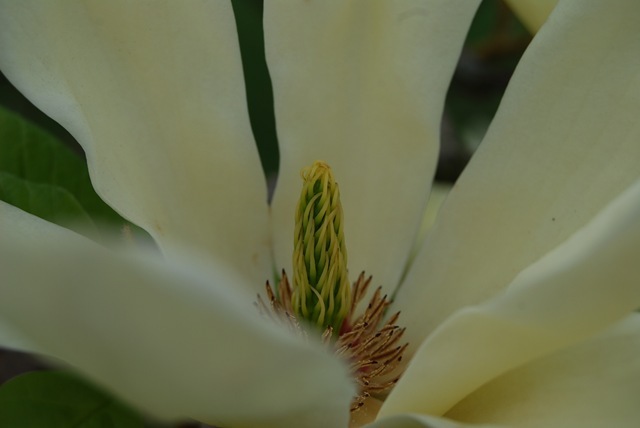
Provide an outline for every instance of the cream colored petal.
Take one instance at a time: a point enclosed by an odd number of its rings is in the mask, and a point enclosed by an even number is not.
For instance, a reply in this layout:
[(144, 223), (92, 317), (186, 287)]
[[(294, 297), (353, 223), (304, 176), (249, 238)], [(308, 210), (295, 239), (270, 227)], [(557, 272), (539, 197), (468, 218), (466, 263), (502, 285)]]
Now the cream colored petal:
[(273, 218), (276, 262), (279, 267), (290, 268), (293, 246), (293, 217), (301, 186), (300, 169), (316, 160), (325, 160), (332, 168), (340, 187), (345, 217), (345, 236), (352, 278), (363, 270), (373, 275), (375, 284), (383, 284), (386, 290), (394, 290), (402, 272), (421, 221), (437, 159), (440, 123), (445, 94), (467, 30), (478, 4), (469, 0), (409, 0), (303, 1), (277, 0), (265, 3), (265, 39), (267, 58), (274, 88), (276, 117), (281, 154), (280, 172), (273, 207)]
[(640, 253), (640, 179), (604, 210), (586, 227), (517, 276), (507, 289), (493, 298), (479, 305), (461, 309), (444, 322), (419, 348), (401, 379), (381, 409), (383, 415), (410, 412), (442, 415), (468, 394), (495, 378), (518, 366), (585, 339), (625, 316), (640, 306), (640, 265), (637, 258)]
[(619, 0), (608, 2), (586, 0), (560, 3), (548, 22), (536, 36), (517, 69), (487, 136), (440, 211), (439, 219), (427, 239), (396, 299), (397, 308), (402, 309), (409, 339), (417, 344), (443, 320), (460, 307), (480, 302), (502, 289), (522, 270), (584, 226), (592, 217), (640, 175), (640, 54), (640, 35), (637, 24), (640, 17), (640, 2)]
[(45, 352), (67, 362), (126, 400), (159, 417), (171, 419), (189, 416), (218, 426), (301, 426), (305, 427), (346, 426), (353, 387), (343, 364), (325, 352), (322, 346), (291, 335), (288, 331), (264, 320), (253, 305), (254, 296), (240, 292), (234, 285), (242, 279), (222, 263), (207, 271), (141, 254), (114, 254), (69, 232), (0, 202), (0, 268), (2, 272), (0, 310), (2, 317)]
[(0, 4), (0, 69), (28, 98), (72, 133), (86, 150), (93, 183), (99, 194), (126, 218), (148, 230), (167, 254), (177, 256), (171, 246), (177, 242), (197, 247), (240, 271), (259, 287), (271, 272), (268, 254), (266, 188), (256, 148), (250, 131), (240, 57), (232, 8), (229, 1), (154, 2), (33, 0), (22, 1), (2, 0)]
[(608, 426), (619, 428), (637, 427), (640, 414), (637, 398), (640, 393), (640, 323), (638, 315), (633, 315), (604, 333), (583, 343), (533, 362), (506, 374), (474, 392), (450, 411), (447, 416), (457, 420), (470, 422), (477, 421), (510, 424), (524, 428), (545, 428), (553, 426), (571, 428), (596, 428)]
[(428, 201), (422, 218), (420, 227), (414, 240), (411, 252), (410, 251), (409, 264), (410, 264), (417, 254), (430, 230), (435, 223), (441, 207), (452, 188), (452, 184), (434, 182), (432, 186)]
[(479, 425), (473, 424), (466, 424), (446, 419), (425, 415), (411, 414), (413, 415), (400, 415), (388, 417), (366, 426), (368, 428), (507, 428), (496, 425), (489, 425), (483, 424)]
[(30, 352), (37, 352), (37, 347), (17, 331), (0, 318), (0, 347), (17, 351)]
[(558, 0), (505, 0), (509, 6), (532, 33), (537, 32), (544, 23), (558, 2)]
[[(52, 224), (26, 213), (23, 211), (0, 200), (0, 248), (3, 250), (8, 247), (22, 243), (29, 245), (38, 246), (39, 242), (71, 241), (75, 244), (85, 245), (88, 240), (66, 229)], [(37, 352), (41, 349), (26, 335), (15, 326), (8, 322), (4, 312), (0, 309), (0, 347), (25, 352)], [(8, 273), (3, 273), (0, 280), (0, 288), (7, 281)], [(35, 263), (31, 269), (38, 269), (39, 265)], [(3, 267), (7, 260), (0, 260)]]

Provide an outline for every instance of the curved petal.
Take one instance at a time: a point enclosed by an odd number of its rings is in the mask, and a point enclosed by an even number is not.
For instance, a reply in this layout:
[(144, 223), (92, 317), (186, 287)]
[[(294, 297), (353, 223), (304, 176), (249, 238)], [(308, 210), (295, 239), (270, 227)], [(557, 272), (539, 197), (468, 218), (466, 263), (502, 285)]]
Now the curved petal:
[(578, 233), (517, 276), (506, 290), (483, 304), (462, 309), (445, 321), (421, 346), (411, 361), (404, 375), (382, 407), (381, 415), (412, 412), (442, 415), (468, 394), (493, 379), (518, 366), (587, 338), (627, 315), (640, 306), (640, 265), (637, 258), (640, 253), (640, 180)]
[(571, 428), (606, 427), (635, 428), (640, 418), (640, 408), (637, 402), (640, 388), (640, 315), (633, 315), (602, 334), (585, 342), (523, 366), (498, 378), (471, 394), (447, 413), (447, 417), (462, 421), (507, 424), (525, 428), (545, 428), (553, 426)]
[(21, 1), (2, 0), (0, 6), (0, 67), (10, 80), (41, 109), (59, 122), (75, 136), (86, 151), (93, 183), (99, 194), (126, 218), (148, 230), (168, 254), (175, 255), (171, 245), (177, 242), (196, 247), (235, 267), (260, 287), (271, 271), (268, 249), (266, 187), (256, 148), (250, 130), (234, 16), (229, 1), (201, 2), (131, 2), (123, 0), (105, 2)]
[(427, 204), (425, 208), (419, 229), (415, 237), (410, 254), (409, 261), (409, 265), (413, 260), (423, 244), (426, 237), (429, 231), (433, 226), (437, 218), (440, 209), (452, 188), (452, 184), (434, 182), (431, 189)]
[(578, 2), (561, 2), (529, 47), (518, 67), (487, 136), (447, 199), (433, 228), (397, 296), (396, 307), (402, 309), (409, 339), (417, 345), (441, 322), (458, 308), (480, 302), (502, 289), (522, 270), (581, 228), (640, 175), (640, 123), (637, 119), (640, 111), (640, 34), (637, 30), (637, 19), (640, 15), (640, 2), (633, 0), (606, 2), (586, 0)]
[(412, 414), (414, 415), (400, 415), (388, 417), (366, 426), (368, 428), (507, 428), (503, 426), (480, 424), (482, 425), (460, 423), (451, 420), (425, 415)]
[(9, 326), (4, 320), (0, 318), (0, 347), (23, 352), (36, 352), (38, 351), (37, 347), (26, 338), (14, 329)]
[(479, 2), (468, 0), (421, 0), (293, 1), (281, 0), (265, 2), (265, 39), (267, 59), (274, 87), (275, 107), (281, 153), (281, 162), (277, 188), (272, 206), (276, 262), (279, 267), (290, 268), (293, 248), (293, 216), (300, 187), (299, 170), (317, 160), (324, 160), (332, 167), (340, 187), (344, 210), (346, 241), (351, 272), (366, 271), (374, 276), (374, 281), (391, 291), (396, 287), (410, 251), (413, 238), (419, 227), (437, 159), (440, 123), (445, 95), (467, 30)]
[(558, 2), (558, 0), (505, 0), (509, 6), (532, 33), (536, 33), (544, 23)]
[(0, 308), (3, 318), (48, 354), (62, 359), (132, 403), (160, 417), (168, 419), (190, 417), (220, 426), (254, 426), (259, 422), (265, 426), (285, 426), (324, 427), (326, 420), (317, 417), (320, 412), (334, 426), (347, 426), (350, 401), (354, 390), (344, 364), (324, 352), (321, 346), (304, 340), (261, 318), (252, 304), (254, 297), (239, 292), (232, 286), (241, 279), (223, 264), (216, 264), (213, 272), (137, 254), (117, 255), (95, 245), (70, 232), (31, 216), (0, 202), (0, 268), (2, 272)]

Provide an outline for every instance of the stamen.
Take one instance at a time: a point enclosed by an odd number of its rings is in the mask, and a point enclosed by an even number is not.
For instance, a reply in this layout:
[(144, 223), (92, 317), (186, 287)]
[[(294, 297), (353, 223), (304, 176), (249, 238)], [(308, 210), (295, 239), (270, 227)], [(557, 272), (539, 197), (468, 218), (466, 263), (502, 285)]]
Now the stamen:
[[(406, 329), (396, 325), (400, 312), (395, 313), (381, 326), (384, 314), (390, 303), (386, 295), (382, 296), (381, 286), (377, 288), (363, 313), (356, 317), (357, 307), (364, 297), (372, 280), (372, 276), (366, 277), (363, 271), (352, 287), (351, 306), (340, 330), (336, 335), (332, 326), (327, 327), (323, 332), (321, 338), (322, 342), (332, 349), (334, 354), (349, 362), (351, 372), (358, 387), (358, 393), (353, 399), (350, 412), (356, 412), (364, 406), (366, 399), (372, 396), (380, 396), (389, 392), (399, 379), (398, 368), (408, 344), (398, 345)], [(284, 271), (275, 293), (268, 281), (265, 286), (268, 304), (258, 293), (256, 305), (262, 314), (271, 319), (283, 323), (290, 329), (302, 337), (308, 337), (304, 327), (294, 315), (291, 302), (292, 289), (287, 276)]]

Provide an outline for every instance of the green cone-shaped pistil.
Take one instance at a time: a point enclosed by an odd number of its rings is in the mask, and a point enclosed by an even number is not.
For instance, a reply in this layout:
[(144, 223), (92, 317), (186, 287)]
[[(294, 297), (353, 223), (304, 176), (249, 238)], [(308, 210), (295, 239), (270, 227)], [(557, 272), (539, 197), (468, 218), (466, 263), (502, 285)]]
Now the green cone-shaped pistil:
[(338, 186), (328, 165), (323, 162), (317, 161), (301, 173), (304, 183), (296, 211), (294, 238), (292, 305), (297, 316), (313, 323), (323, 330), (330, 326), (338, 333), (350, 308), (351, 300), (351, 290), (347, 269), (347, 256), (343, 228), (343, 215)]

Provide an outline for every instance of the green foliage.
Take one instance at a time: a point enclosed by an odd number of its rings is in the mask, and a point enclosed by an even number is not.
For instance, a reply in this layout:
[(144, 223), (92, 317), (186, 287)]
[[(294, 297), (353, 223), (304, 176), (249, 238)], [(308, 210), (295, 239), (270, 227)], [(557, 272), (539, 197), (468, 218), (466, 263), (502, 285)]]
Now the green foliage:
[(82, 206), (70, 192), (59, 186), (48, 184), (31, 182), (6, 172), (0, 172), (0, 199), (25, 211), (51, 222), (71, 228), (77, 232), (94, 235), (97, 231), (95, 225)]
[(12, 379), (0, 387), (0, 426), (16, 428), (29, 427), (66, 428), (72, 427), (81, 428), (140, 428), (144, 426), (140, 416), (104, 392), (68, 373), (51, 371), (52, 372), (31, 372)]
[(232, 0), (232, 4), (236, 21), (246, 87), (248, 109), (252, 129), (260, 156), (264, 172), (267, 176), (277, 173), (279, 161), (279, 156), (274, 109), (273, 92), (264, 50), (264, 39), (262, 19), (263, 15), (263, 0), (248, 1), (244, 0)]
[(7, 109), (0, 107), (0, 199), (44, 219), (94, 237), (97, 230), (96, 224), (119, 227), (127, 223), (98, 196), (92, 187), (86, 162), (80, 154), (76, 153), (55, 137)]

